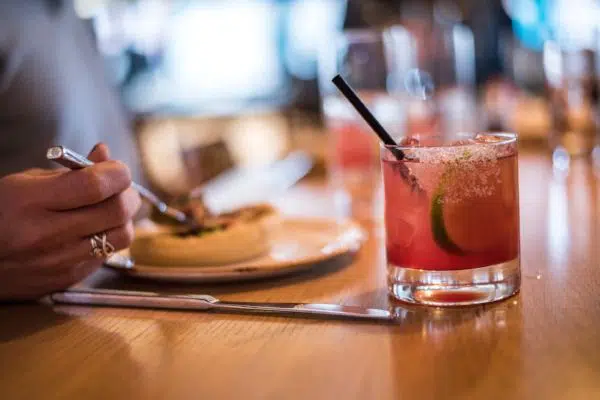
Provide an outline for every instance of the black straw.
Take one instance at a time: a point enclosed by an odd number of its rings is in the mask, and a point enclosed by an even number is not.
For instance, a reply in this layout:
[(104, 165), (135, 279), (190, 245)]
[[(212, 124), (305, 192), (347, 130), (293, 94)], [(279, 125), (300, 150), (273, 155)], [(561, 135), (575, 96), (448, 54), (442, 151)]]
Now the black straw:
[[(352, 105), (385, 145), (394, 146), (398, 145), (360, 99), (355, 92), (342, 77), (338, 73), (332, 80), (333, 83)], [(393, 148), (392, 152), (398, 160), (402, 160), (404, 157), (404, 153), (399, 148)]]

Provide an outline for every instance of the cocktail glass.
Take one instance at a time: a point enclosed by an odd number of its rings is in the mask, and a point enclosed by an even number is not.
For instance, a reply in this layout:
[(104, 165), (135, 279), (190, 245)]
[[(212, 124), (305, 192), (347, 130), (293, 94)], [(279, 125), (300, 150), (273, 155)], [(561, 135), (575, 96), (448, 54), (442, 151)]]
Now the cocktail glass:
[(401, 139), (398, 146), (382, 146), (381, 151), (385, 198), (385, 222), (389, 293), (392, 297), (405, 302), (440, 306), (477, 304), (501, 300), (516, 293), (520, 286), (517, 135), (506, 133), (456, 134), (452, 139), (437, 137), (414, 137)]

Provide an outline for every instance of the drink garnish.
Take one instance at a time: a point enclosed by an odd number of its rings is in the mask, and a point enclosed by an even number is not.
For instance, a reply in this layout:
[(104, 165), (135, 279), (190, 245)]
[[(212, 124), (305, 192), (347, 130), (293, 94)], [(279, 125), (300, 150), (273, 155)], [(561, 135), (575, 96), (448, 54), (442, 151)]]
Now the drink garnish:
[(452, 174), (453, 168), (449, 167), (443, 174), (440, 183), (432, 197), (430, 214), (431, 218), (431, 228), (434, 240), (439, 247), (450, 253), (460, 255), (464, 254), (464, 251), (452, 241), (446, 229), (444, 218), (444, 197), (448, 186), (448, 182), (452, 179)]
[(468, 252), (479, 252), (488, 250), (504, 240), (510, 233), (506, 231), (507, 214), (512, 212), (511, 207), (504, 204), (501, 194), (505, 192), (503, 185), (509, 186), (514, 178), (505, 175), (511, 171), (507, 168), (502, 169), (497, 161), (497, 155), (491, 148), (480, 145), (476, 147), (469, 146), (454, 153), (455, 159), (447, 161), (447, 166), (442, 175), (432, 198), (430, 215), (432, 232), (437, 245), (450, 253), (459, 255)]

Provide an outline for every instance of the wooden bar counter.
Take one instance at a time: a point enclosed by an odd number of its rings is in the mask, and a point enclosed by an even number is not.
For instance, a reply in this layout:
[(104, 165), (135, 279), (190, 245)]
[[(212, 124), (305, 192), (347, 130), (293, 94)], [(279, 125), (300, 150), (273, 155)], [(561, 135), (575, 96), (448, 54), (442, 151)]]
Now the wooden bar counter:
[[(523, 284), (521, 293), (505, 302), (481, 307), (445, 310), (430, 308), (403, 308), (389, 302), (386, 293), (382, 229), (376, 222), (365, 224), (371, 236), (361, 251), (352, 259), (344, 258), (316, 266), (311, 271), (279, 279), (226, 285), (163, 286), (123, 279), (109, 271), (99, 271), (87, 284), (112, 288), (205, 293), (228, 300), (328, 302), (396, 309), (400, 321), (392, 325), (372, 323), (257, 316), (82, 307), (55, 307), (40, 305), (0, 305), (0, 399), (466, 399), (600, 399), (600, 181), (589, 163), (575, 163), (568, 176), (554, 176), (548, 157), (524, 153), (520, 157), (520, 186)], [(285, 212), (303, 215), (334, 215), (324, 184), (304, 183), (293, 189), (278, 202)]]

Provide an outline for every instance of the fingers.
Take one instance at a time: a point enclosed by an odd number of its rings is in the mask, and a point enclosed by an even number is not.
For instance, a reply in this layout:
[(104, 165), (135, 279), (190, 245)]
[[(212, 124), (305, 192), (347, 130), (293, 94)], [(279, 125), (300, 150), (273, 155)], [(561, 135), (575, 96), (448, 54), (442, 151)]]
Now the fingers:
[(102, 143), (97, 143), (99, 144), (96, 144), (88, 155), (88, 159), (93, 162), (96, 163), (109, 160), (110, 158), (110, 152), (108, 146)]
[(63, 290), (85, 279), (86, 278), (102, 266), (102, 260), (94, 260), (92, 261), (83, 262), (71, 268), (67, 274), (62, 275), (58, 277), (53, 282), (54, 289), (50, 291), (46, 293), (48, 294), (59, 290)]
[[(0, 302), (3, 298), (24, 300), (38, 298), (58, 290), (62, 290), (84, 279), (100, 267), (103, 261), (96, 258), (90, 254), (91, 246), (89, 238), (85, 239), (80, 239), (75, 242), (42, 255), (38, 258), (21, 261), (10, 266), (0, 265)], [(133, 224), (130, 222), (126, 225), (107, 231), (107, 240), (118, 250), (129, 247), (134, 237)], [(4, 285), (10, 281), (10, 286)]]
[(45, 285), (40, 288), (38, 296), (39, 297), (50, 294), (54, 292), (64, 290), (83, 280), (102, 266), (102, 260), (95, 260), (80, 263), (71, 267), (65, 272), (63, 274), (57, 275), (47, 280)]
[(137, 213), (141, 206), (141, 199), (138, 193), (134, 189), (130, 188), (123, 192), (100, 203), (70, 211), (59, 212), (59, 217), (53, 221), (52, 225), (56, 230), (56, 235), (62, 238), (77, 238), (88, 237), (94, 234), (112, 229), (129, 223)]
[(55, 176), (61, 173), (66, 171), (66, 169), (62, 167), (59, 169), (53, 169), (55, 170), (47, 169), (35, 168), (24, 171), (22, 172), (25, 174), (31, 176), (29, 177), (44, 176)]
[[(57, 271), (51, 276), (40, 273), (40, 269), (28, 271), (28, 274), (22, 274), (12, 275), (12, 279), (0, 280), (0, 301), (7, 300), (33, 300), (57, 291), (66, 289), (85, 278), (99, 268), (103, 263), (99, 260), (93, 260), (76, 264), (67, 269)], [(6, 272), (11, 272), (0, 270), (0, 278), (8, 276)]]
[[(67, 263), (71, 260), (71, 266), (73, 261), (90, 261), (96, 258), (90, 254), (92, 247), (89, 238), (81, 238), (71, 250), (65, 250), (62, 254), (57, 256), (56, 262), (61, 263)], [(125, 225), (112, 229), (106, 232), (108, 242), (118, 251), (129, 247), (133, 241), (134, 237), (134, 231), (133, 224), (130, 222)]]
[[(78, 209), (67, 211), (44, 212), (35, 223), (24, 219), (7, 242), (5, 248), (10, 250), (17, 257), (37, 257), (64, 246), (75, 241), (131, 223), (133, 218), (141, 207), (141, 199), (138, 193), (131, 187), (124, 191), (100, 203)], [(0, 257), (4, 256), (3, 252), (0, 248)]]
[(56, 175), (38, 177), (39, 184), (32, 186), (33, 195), (46, 209), (54, 211), (71, 210), (99, 203), (127, 189), (131, 184), (131, 174), (129, 169), (123, 162), (110, 160), (99, 163), (79, 170), (69, 171)]
[[(40, 274), (49, 277), (58, 276), (70, 273), (72, 266), (83, 262), (87, 262), (97, 260), (91, 253), (92, 247), (89, 236), (86, 238), (81, 238), (41, 255), (35, 260), (26, 261), (27, 263), (40, 270)], [(134, 238), (134, 229), (131, 221), (126, 224), (112, 229), (106, 232), (108, 242), (114, 246), (116, 251), (124, 249), (130, 246)]]

